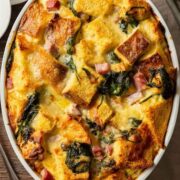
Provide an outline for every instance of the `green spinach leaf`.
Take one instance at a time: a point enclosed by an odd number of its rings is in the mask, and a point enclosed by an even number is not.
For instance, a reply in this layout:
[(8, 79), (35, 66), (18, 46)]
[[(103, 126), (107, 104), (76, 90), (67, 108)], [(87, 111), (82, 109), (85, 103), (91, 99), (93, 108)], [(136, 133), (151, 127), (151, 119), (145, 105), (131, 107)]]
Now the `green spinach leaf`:
[(108, 62), (111, 64), (115, 64), (120, 62), (120, 60), (114, 52), (115, 51), (112, 51), (108, 53), (107, 58)]
[(82, 173), (88, 171), (90, 166), (91, 159), (92, 153), (91, 146), (89, 144), (77, 142), (73, 142), (67, 149), (66, 160), (65, 162), (69, 169), (71, 169), (73, 173)]
[(138, 127), (142, 122), (143, 121), (136, 118), (132, 117), (128, 119), (131, 124), (132, 124), (133, 128), (138, 128)]
[(24, 139), (26, 141), (28, 140), (32, 131), (31, 127), (30, 129), (30, 124), (31, 122), (37, 114), (39, 109), (39, 98), (40, 94), (37, 92), (35, 92), (35, 93), (31, 95), (28, 99), (28, 101), (24, 109), (23, 113), (19, 122), (17, 134), (16, 132), (16, 137), (17, 139), (20, 134)]
[(68, 0), (69, 4), (69, 7), (72, 11), (75, 16), (78, 16), (78, 14), (76, 10), (74, 8), (74, 1), (76, 0)]
[(133, 29), (134, 28), (136, 27), (140, 24), (139, 23), (135, 18), (131, 16), (129, 16), (125, 17), (123, 20), (122, 18), (119, 24), (119, 26), (122, 31), (123, 32), (127, 34), (128, 34), (128, 29), (130, 25)]
[(72, 55), (74, 52), (74, 47), (72, 47), (76, 44), (75, 43), (76, 36), (72, 36), (67, 40), (66, 44), (67, 54)]
[[(161, 88), (162, 90), (161, 95), (162, 93), (163, 98), (166, 99), (170, 98), (174, 93), (174, 84), (172, 80), (164, 67), (162, 67), (158, 69), (149, 69), (150, 73), (150, 79), (147, 85), (151, 87)], [(155, 82), (153, 81), (158, 75), (160, 84), (155, 83), (156, 81)]]
[(100, 94), (120, 96), (127, 91), (130, 86), (130, 81), (129, 72), (124, 71), (124, 72), (117, 73), (113, 72), (109, 73), (105, 75), (104, 76), (105, 79), (101, 84), (99, 88), (99, 92)]
[(85, 121), (90, 130), (91, 133), (97, 136), (98, 135), (100, 134), (101, 128), (101, 127), (91, 120), (87, 118), (86, 117)]
[(15, 41), (12, 45), (9, 56), (6, 63), (6, 73), (8, 74), (10, 71), (12, 66), (14, 55), (15, 43)]

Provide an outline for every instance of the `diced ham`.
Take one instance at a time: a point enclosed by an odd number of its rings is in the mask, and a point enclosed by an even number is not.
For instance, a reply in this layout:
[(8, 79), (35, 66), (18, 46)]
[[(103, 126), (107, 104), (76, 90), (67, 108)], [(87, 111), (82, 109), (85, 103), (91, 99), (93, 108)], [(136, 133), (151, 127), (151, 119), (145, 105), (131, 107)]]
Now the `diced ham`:
[(56, 58), (59, 56), (59, 50), (55, 43), (55, 38), (53, 33), (52, 30), (51, 24), (50, 23), (46, 31), (45, 36), (45, 40), (44, 49), (51, 54)]
[(97, 71), (98, 73), (103, 75), (108, 73), (110, 70), (110, 65), (108, 63), (105, 63), (101, 64), (95, 64), (96, 73)]
[(51, 174), (48, 170), (44, 168), (41, 172), (42, 180), (54, 180), (53, 176)]
[(54, 11), (59, 9), (61, 4), (60, 5), (60, 1), (58, 0), (47, 0), (46, 5), (48, 10), (50, 11)]
[(147, 81), (144, 75), (144, 74), (139, 71), (133, 76), (135, 77), (133, 77), (135, 85), (137, 89), (137, 91), (140, 91), (145, 89), (146, 87)]
[(136, 102), (140, 99), (142, 98), (142, 92), (138, 91), (135, 93), (134, 93), (127, 97), (128, 102), (130, 105), (135, 103)]
[(93, 155), (96, 157), (101, 157), (103, 155), (103, 151), (101, 147), (99, 146), (93, 146), (92, 149)]
[(56, 13), (54, 16), (53, 20), (52, 18), (48, 25), (45, 32), (45, 41), (47, 40), (56, 45), (58, 48), (59, 49), (65, 45), (68, 39), (74, 35), (79, 30), (80, 26), (80, 20), (69, 18), (63, 18), (59, 16), (60, 15)]
[(142, 136), (141, 138), (140, 134), (134, 134), (130, 136), (129, 139), (131, 141), (136, 143), (140, 143), (142, 140)]
[(42, 158), (41, 154), (42, 156), (44, 153), (44, 148), (43, 147), (39, 145), (39, 146), (34, 148), (29, 154), (29, 159), (34, 160), (35, 160), (39, 159), (39, 155), (41, 159)]
[(52, 55), (53, 57), (58, 58), (59, 54), (59, 51), (56, 45), (50, 41), (48, 40), (47, 40), (44, 46), (44, 49)]
[(105, 149), (105, 151), (110, 157), (112, 155), (113, 149), (111, 145), (107, 145)]
[(67, 110), (67, 112), (70, 116), (74, 117), (81, 116), (81, 111), (78, 109), (77, 104), (73, 104), (69, 106)]
[(7, 80), (7, 89), (12, 89), (13, 87), (13, 82), (11, 77), (8, 77)]

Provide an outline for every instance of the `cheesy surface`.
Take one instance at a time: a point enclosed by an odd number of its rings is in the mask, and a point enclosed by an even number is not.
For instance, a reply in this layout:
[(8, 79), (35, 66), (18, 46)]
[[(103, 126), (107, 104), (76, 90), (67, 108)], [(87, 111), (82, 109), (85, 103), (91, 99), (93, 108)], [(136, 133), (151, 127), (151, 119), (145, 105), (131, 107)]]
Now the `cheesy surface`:
[(160, 148), (164, 148), (164, 140), (171, 111), (173, 98), (175, 91), (176, 71), (173, 67), (162, 26), (155, 16), (149, 4), (144, 0), (37, 0), (31, 4), (25, 13), (20, 23), (12, 50), (6, 65), (7, 75), (6, 87), (7, 91), (7, 103), (9, 120), (19, 147), (24, 158), (38, 175), (45, 180), (127, 180), (136, 179), (144, 170), (152, 166), (154, 159)]

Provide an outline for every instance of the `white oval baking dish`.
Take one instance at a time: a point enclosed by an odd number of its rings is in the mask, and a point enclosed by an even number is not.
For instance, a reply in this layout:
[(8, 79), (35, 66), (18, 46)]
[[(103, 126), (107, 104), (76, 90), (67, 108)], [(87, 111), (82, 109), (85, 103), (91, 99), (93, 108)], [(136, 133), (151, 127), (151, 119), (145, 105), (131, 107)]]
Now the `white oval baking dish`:
[(22, 3), (28, 0), (11, 0), (11, 4), (14, 5)]
[[(9, 124), (8, 115), (7, 117), (6, 98), (6, 90), (5, 86), (6, 72), (5, 68), (7, 59), (10, 51), (10, 48), (16, 34), (16, 31), (18, 27), (20, 21), (24, 13), (28, 7), (34, 0), (29, 0), (25, 5), (21, 11), (14, 24), (10, 33), (6, 46), (4, 53), (1, 70), (1, 102), (2, 114), (5, 127), (8, 137), (13, 148), (15, 153), (22, 164), (27, 171), (35, 180), (40, 180), (39, 176), (35, 173), (24, 159), (17, 145), (15, 140), (14, 135)], [(154, 12), (157, 16), (160, 22), (161, 22), (165, 29), (165, 33), (171, 54), (171, 59), (172, 57), (173, 64), (177, 69), (177, 90), (174, 98), (172, 111), (167, 131), (165, 138), (165, 147), (167, 147), (172, 136), (176, 122), (179, 107), (180, 91), (180, 82), (179, 65), (176, 51), (174, 43), (172, 37), (166, 24), (163, 18), (158, 10), (151, 0), (147, 0), (151, 6)], [(153, 167), (149, 168), (142, 173), (139, 177), (138, 180), (142, 180), (146, 179), (155, 168), (159, 162), (163, 155), (165, 151), (165, 149), (161, 149), (154, 159), (154, 163)]]

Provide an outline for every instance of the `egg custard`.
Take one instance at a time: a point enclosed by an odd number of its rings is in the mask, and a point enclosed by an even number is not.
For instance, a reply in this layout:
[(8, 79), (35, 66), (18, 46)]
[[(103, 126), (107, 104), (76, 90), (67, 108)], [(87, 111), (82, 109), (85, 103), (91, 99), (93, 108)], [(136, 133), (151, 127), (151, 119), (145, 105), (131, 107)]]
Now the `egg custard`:
[(134, 180), (146, 169), (152, 166), (154, 159), (160, 148), (164, 148), (164, 140), (171, 111), (173, 98), (175, 91), (176, 71), (173, 67), (163, 28), (147, 2), (142, 0), (41, 0), (36, 0), (29, 6), (22, 19), (6, 66), (7, 76), (6, 86), (7, 90), (7, 102), (9, 121), (20, 149), (24, 158), (38, 175), (45, 180)]

